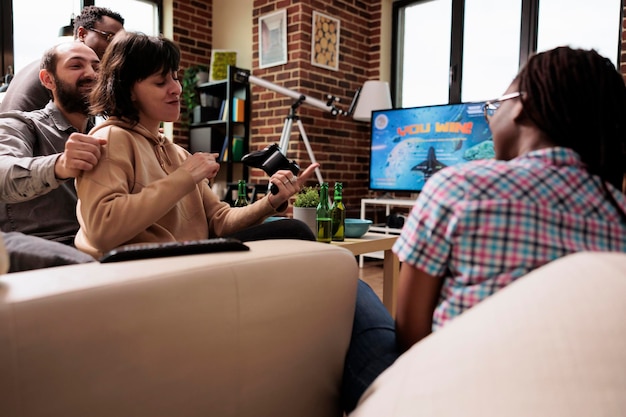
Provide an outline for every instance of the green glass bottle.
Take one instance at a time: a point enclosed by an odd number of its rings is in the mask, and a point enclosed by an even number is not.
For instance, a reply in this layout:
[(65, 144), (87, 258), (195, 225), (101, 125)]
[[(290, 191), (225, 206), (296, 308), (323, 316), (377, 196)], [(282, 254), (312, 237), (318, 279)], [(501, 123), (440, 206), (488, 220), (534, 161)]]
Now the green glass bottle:
[(320, 187), (320, 200), (317, 207), (316, 212), (317, 236), (317, 241), (321, 242), (330, 243), (332, 239), (332, 221), (330, 215), (330, 211), (328, 193), (328, 183), (323, 182)]
[(334, 196), (333, 203), (331, 207), (332, 231), (332, 241), (344, 241), (345, 237), (345, 217), (346, 211), (345, 206), (342, 201), (342, 193), (343, 187), (342, 183), (336, 181), (334, 188)]
[(238, 185), (238, 195), (237, 199), (234, 204), (234, 207), (243, 207), (248, 205), (249, 204), (247, 198), (247, 190), (246, 181), (244, 180), (239, 180)]

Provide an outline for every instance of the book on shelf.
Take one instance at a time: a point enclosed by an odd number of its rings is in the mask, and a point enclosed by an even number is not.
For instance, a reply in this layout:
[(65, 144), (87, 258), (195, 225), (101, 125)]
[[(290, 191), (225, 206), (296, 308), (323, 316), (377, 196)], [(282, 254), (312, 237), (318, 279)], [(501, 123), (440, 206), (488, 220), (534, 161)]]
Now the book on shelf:
[[(224, 138), (224, 140), (220, 154), (220, 162), (226, 162), (232, 159), (233, 162), (240, 162), (243, 156), (243, 152), (244, 138), (239, 136), (233, 136), (231, 141), (227, 139), (229, 138)], [(227, 145), (232, 144), (229, 146)]]
[(235, 122), (244, 122), (245, 120), (245, 100), (237, 97), (233, 97), (232, 117), (232, 121)]
[(227, 111), (226, 109), (227, 105), (227, 100), (222, 100), (221, 103), (219, 111), (218, 119), (216, 120), (220, 120), (225, 121), (226, 119), (225, 114)]
[(229, 157), (229, 151), (228, 146), (229, 142), (228, 138), (225, 137), (224, 140), (220, 154), (220, 161), (223, 162), (227, 162)]
[(222, 107), (221, 115), (220, 119), (223, 121), (227, 121), (228, 119), (229, 108), (229, 104), (228, 100), (224, 100)]
[(232, 141), (232, 160), (235, 162), (240, 162), (243, 156), (243, 152), (244, 138), (240, 136), (233, 136)]

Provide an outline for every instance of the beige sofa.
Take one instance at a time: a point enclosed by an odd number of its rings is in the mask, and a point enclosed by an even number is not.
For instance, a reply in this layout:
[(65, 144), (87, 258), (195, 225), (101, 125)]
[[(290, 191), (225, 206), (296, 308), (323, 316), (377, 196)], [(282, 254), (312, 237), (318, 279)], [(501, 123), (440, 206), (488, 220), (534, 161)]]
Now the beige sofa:
[(0, 417), (60, 416), (64, 417), (251, 416), (340, 416), (339, 388), (352, 325), (358, 272), (354, 256), (346, 249), (314, 242), (281, 240), (249, 243), (250, 251), (166, 258), (119, 263), (74, 265), (0, 276)]
[(376, 380), (362, 398), (358, 407), (349, 417), (458, 417), (485, 417), (626, 416), (626, 254), (580, 253), (563, 258), (534, 271), (462, 315), (445, 327), (414, 346)]
[[(341, 416), (338, 400), (343, 361), (349, 340), (356, 287), (356, 263), (349, 251), (329, 245), (301, 241), (249, 242), (252, 251), (99, 265), (79, 265), (0, 276), (0, 417), (63, 416), (151, 417), (158, 416)], [(374, 382), (350, 417), (626, 416), (626, 255), (579, 253), (554, 262), (517, 281), (412, 348)]]

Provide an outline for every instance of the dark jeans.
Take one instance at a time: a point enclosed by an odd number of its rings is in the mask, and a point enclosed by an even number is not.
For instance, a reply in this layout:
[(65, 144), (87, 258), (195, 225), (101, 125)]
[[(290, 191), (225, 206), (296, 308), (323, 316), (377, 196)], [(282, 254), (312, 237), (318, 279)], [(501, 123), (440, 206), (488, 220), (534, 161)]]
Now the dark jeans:
[(2, 235), (7, 252), (9, 256), (10, 264), (9, 272), (17, 272), (56, 266), (84, 263), (95, 261), (95, 259), (73, 247), (68, 245), (38, 237), (16, 232), (3, 232)]
[(394, 363), (400, 354), (396, 343), (395, 322), (379, 298), (367, 283), (359, 279), (358, 285), (355, 314), (350, 345), (346, 356), (341, 393), (342, 407), (347, 414), (353, 411), (363, 393), (381, 373)]

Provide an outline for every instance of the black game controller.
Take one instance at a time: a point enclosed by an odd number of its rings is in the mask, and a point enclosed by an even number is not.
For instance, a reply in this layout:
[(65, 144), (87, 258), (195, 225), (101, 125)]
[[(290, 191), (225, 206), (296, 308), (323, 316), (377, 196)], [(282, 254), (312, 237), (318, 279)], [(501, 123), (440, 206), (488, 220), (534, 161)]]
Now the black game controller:
[[(241, 160), (242, 162), (251, 167), (263, 169), (262, 170), (270, 176), (280, 170), (290, 170), (294, 175), (298, 175), (300, 168), (295, 161), (290, 161), (282, 154), (278, 145), (272, 144), (261, 150), (252, 152), (243, 156)], [(278, 187), (273, 183), (270, 188), (270, 192), (273, 194), (278, 194)]]

